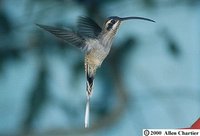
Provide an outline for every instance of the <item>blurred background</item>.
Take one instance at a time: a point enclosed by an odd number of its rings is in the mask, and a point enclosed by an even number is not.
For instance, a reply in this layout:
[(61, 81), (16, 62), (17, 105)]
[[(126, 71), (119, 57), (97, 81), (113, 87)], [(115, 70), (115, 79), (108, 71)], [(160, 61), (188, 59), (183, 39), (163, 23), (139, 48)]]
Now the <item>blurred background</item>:
[[(64, 136), (68, 135), (83, 136), (112, 136), (133, 135), (138, 136), (142, 135), (142, 129), (147, 128), (183, 128), (191, 126), (192, 123), (200, 117), (200, 60), (200, 4), (199, 0), (83, 0), (0, 0), (0, 136), (24, 136), (28, 135), (35, 136)], [(46, 32), (37, 27), (35, 23), (43, 24), (53, 26), (64, 26), (76, 29), (76, 22), (79, 16), (88, 16), (92, 18), (100, 25), (102, 25), (107, 16), (140, 16), (150, 18), (156, 21), (156, 23), (137, 20), (128, 21), (122, 24), (114, 40), (111, 52), (97, 72), (95, 82), (94, 92), (91, 101), (91, 117), (89, 129), (84, 129), (84, 114), (86, 99), (84, 65), (83, 59), (84, 55), (77, 49), (63, 42)]]

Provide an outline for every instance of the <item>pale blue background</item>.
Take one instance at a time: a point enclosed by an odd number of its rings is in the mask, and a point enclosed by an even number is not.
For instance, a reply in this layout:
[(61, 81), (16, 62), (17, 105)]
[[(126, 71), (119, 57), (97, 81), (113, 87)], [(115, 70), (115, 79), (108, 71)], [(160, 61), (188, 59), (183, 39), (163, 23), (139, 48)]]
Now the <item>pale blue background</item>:
[[(90, 132), (76, 133), (73, 135), (110, 136), (134, 135), (138, 136), (142, 134), (142, 129), (147, 128), (181, 128), (188, 127), (196, 120), (200, 117), (200, 108), (199, 104), (200, 100), (200, 60), (200, 3), (196, 1), (191, 2), (174, 0), (164, 1), (154, 0), (154, 6), (144, 6), (143, 1), (137, 0), (120, 0), (108, 2), (101, 7), (101, 12), (106, 17), (111, 15), (124, 16), (144, 16), (156, 20), (156, 24), (142, 21), (130, 21), (122, 24), (118, 32), (114, 41), (113, 48), (117, 48), (115, 45), (121, 42), (128, 37), (137, 37), (137, 46), (135, 50), (130, 50), (129, 53), (123, 63), (122, 77), (121, 78), (126, 88), (128, 98), (123, 112), (117, 120), (110, 125), (99, 128)], [(43, 104), (41, 112), (36, 116), (32, 124), (32, 129), (36, 134), (43, 133), (54, 130), (70, 130), (68, 134), (60, 134), (63, 135), (70, 135), (74, 128), (82, 128), (84, 115), (85, 101), (85, 82), (84, 71), (76, 78), (72, 81), (73, 77), (72, 66), (78, 62), (83, 63), (83, 57), (78, 50), (71, 49), (68, 51), (64, 51), (64, 56), (59, 56), (59, 52), (50, 50), (49, 53), (45, 53), (45, 60), (49, 73), (47, 83), (49, 100)], [(12, 47), (22, 47), (29, 46), (34, 40), (36, 31), (45, 36), (50, 42), (44, 42), (45, 46), (56, 44), (57, 40), (56, 38), (35, 26), (35, 23), (39, 23), (51, 25), (61, 22), (66, 24), (66, 26), (74, 26), (79, 15), (86, 15), (85, 7), (81, 4), (74, 1), (44, 1), (44, 3), (37, 1), (32, 5), (28, 5), (26, 0), (2, 0), (0, 9), (5, 12), (13, 22), (15, 28), (12, 32), (12, 38), (0, 37), (1, 43), (0, 48), (6, 48), (5, 41), (13, 41)], [(9, 59), (2, 65), (3, 69), (0, 75), (0, 135), (14, 135), (21, 134), (23, 126), (23, 122), (28, 110), (28, 99), (36, 80), (41, 61), (39, 56), (33, 51), (29, 50), (24, 52), (20, 61)], [(97, 74), (95, 81), (95, 89), (91, 103), (93, 103), (93, 107), (99, 106), (104, 101), (101, 93), (104, 85), (101, 75), (106, 68), (107, 59)], [(168, 50), (168, 42), (163, 32), (169, 32), (171, 38), (176, 41), (180, 54), (174, 56)], [(70, 112), (70, 108), (65, 112), (55, 103), (59, 99), (74, 110)], [(95, 115), (92, 115), (91, 122), (91, 127), (97, 121)], [(117, 100), (111, 100), (111, 106), (118, 104)], [(65, 2), (65, 7), (61, 4)], [(62, 9), (62, 15), (59, 14)], [(72, 116), (73, 112), (77, 113)]]

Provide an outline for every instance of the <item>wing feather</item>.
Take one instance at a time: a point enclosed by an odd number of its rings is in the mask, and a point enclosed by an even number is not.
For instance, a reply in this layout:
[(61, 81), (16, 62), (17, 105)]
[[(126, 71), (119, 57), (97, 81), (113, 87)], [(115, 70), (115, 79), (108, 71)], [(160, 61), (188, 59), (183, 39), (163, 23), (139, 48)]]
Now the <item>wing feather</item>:
[(68, 43), (73, 45), (78, 48), (82, 50), (85, 50), (86, 46), (85, 43), (85, 39), (78, 34), (69, 29), (58, 28), (56, 27), (49, 26), (37, 24), (35, 24), (47, 31), (51, 33), (57, 37), (63, 40)]
[(78, 22), (78, 32), (82, 35), (86, 37), (93, 38), (97, 38), (100, 33), (101, 33), (102, 29), (97, 23), (90, 18), (88, 17), (79, 17)]

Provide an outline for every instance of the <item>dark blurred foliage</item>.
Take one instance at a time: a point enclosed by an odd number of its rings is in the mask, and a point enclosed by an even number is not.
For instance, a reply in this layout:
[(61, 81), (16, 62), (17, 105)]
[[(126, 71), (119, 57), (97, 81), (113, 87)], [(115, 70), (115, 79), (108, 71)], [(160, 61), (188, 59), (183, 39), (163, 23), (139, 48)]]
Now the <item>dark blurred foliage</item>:
[[(26, 25), (30, 24), (29, 20), (26, 22), (25, 20), (17, 24), (12, 19), (4, 9), (0, 7), (0, 73), (3, 73), (4, 69), (3, 69), (5, 62), (10, 60), (14, 61), (23, 60), (20, 58), (26, 57), (23, 53), (30, 52), (35, 53), (38, 58), (39, 62), (39, 66), (37, 74), (37, 78), (33, 82), (34, 85), (32, 86), (28, 101), (28, 111), (26, 116), (24, 119), (24, 131), (25, 129), (27, 134), (29, 130), (31, 130), (34, 120), (38, 115), (42, 108), (45, 102), (48, 102), (48, 94), (47, 81), (49, 77), (49, 72), (45, 58), (49, 51), (58, 55), (63, 55), (67, 52), (73, 48), (61, 41), (54, 38), (49, 38), (50, 35), (45, 35), (32, 21), (31, 24), (32, 30), (27, 33), (32, 33), (29, 37), (29, 43), (16, 43), (14, 32), (16, 28), (19, 32), (18, 36), (23, 32), (20, 30), (27, 26)], [(98, 116), (99, 122), (89, 129), (100, 128), (112, 123), (117, 120), (122, 112), (128, 98), (126, 94), (126, 88), (121, 78), (122, 74), (122, 68), (124, 59), (126, 59), (128, 54), (130, 50), (136, 50), (137, 44), (137, 36), (133, 37), (124, 37), (123, 43), (119, 43), (120, 46), (113, 47), (109, 56), (105, 62), (103, 66), (104, 70), (99, 70), (98, 75), (103, 83), (102, 101), (96, 103), (92, 105), (93, 112)], [(66, 0), (61, 0), (57, 1), (49, 0), (42, 1), (36, 0), (28, 0), (26, 4), (27, 11), (24, 15), (32, 16), (34, 8), (37, 4), (43, 8), (38, 11), (36, 20), (40, 20), (42, 18), (46, 18), (43, 16), (43, 12), (51, 12), (51, 9), (54, 9), (54, 5), (50, 6), (46, 6), (47, 4), (52, 3), (58, 4), (57, 9), (60, 14), (63, 14), (63, 9), (67, 5), (69, 6), (72, 1)], [(103, 22), (103, 19), (108, 16), (102, 13), (102, 6), (108, 3), (114, 3), (118, 1), (112, 0), (76, 0), (75, 2), (85, 7), (86, 15), (91, 17), (100, 22)], [(181, 56), (181, 51), (176, 40), (171, 33), (167, 31), (163, 31), (163, 37), (166, 41), (169, 54), (175, 57)], [(72, 81), (77, 80), (84, 71), (84, 66), (81, 60), (77, 62), (74, 62), (73, 69), (72, 73), (73, 73)], [(61, 101), (55, 100), (58, 105), (65, 111), (69, 112), (71, 111), (73, 115), (76, 115), (76, 111), (73, 111), (73, 106), (67, 105)], [(157, 0), (143, 0), (144, 6), (147, 8), (152, 8), (157, 5)], [(111, 111), (109, 103), (110, 103), (110, 98), (112, 98), (115, 97), (118, 99), (118, 103), (115, 109)], [(182, 1), (189, 4), (193, 6), (199, 1), (197, 0), (186, 0)], [(180, 3), (180, 0), (174, 0), (174, 3)], [(104, 103), (99, 106), (95, 106), (99, 103)], [(2, 5), (4, 0), (1, 0), (0, 2)], [(21, 46), (15, 46), (20, 44), (24, 44)], [(59, 23), (64, 24), (63, 21)], [(172, 4), (172, 1), (168, 2)]]
[(167, 46), (167, 50), (172, 56), (176, 58), (179, 57), (180, 57), (181, 53), (181, 49), (180, 49), (178, 44), (173, 35), (174, 34), (171, 34), (168, 30), (164, 28), (165, 29), (163, 29), (158, 33), (160, 33), (160, 37), (161, 35), (163, 39), (164, 38), (165, 41)]
[(25, 131), (29, 131), (29, 130), (32, 126), (32, 124), (34, 120), (37, 116), (41, 110), (44, 104), (47, 100), (47, 84), (48, 72), (44, 65), (42, 65), (38, 74), (38, 77), (36, 78), (35, 85), (34, 84), (33, 89), (30, 94), (28, 101), (28, 105), (29, 109), (27, 113), (27, 117), (25, 118), (24, 125), (24, 129)]
[(176, 6), (182, 4), (186, 4), (190, 6), (196, 6), (194, 5), (199, 4), (199, 0), (168, 0), (164, 1), (154, 0), (142, 0), (143, 4), (145, 7), (146, 8), (153, 8), (151, 9), (155, 8), (154, 9), (160, 6), (171, 6), (169, 7), (173, 6)]
[(150, 7), (151, 8), (155, 6), (156, 6), (156, 0), (143, 0), (143, 3), (145, 7)]
[(11, 27), (11, 22), (8, 17), (9, 16), (5, 14), (4, 11), (0, 10), (0, 31), (1, 37), (4, 33), (5, 35), (9, 34), (12, 28)]

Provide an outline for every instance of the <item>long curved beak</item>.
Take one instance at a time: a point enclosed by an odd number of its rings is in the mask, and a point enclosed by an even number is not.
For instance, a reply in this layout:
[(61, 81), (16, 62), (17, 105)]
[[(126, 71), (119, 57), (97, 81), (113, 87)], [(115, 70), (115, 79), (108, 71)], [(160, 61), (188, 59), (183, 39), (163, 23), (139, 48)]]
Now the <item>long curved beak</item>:
[(155, 22), (154, 20), (142, 17), (124, 17), (119, 19), (121, 20), (119, 21), (123, 21), (133, 19), (145, 20), (148, 21), (156, 23)]

